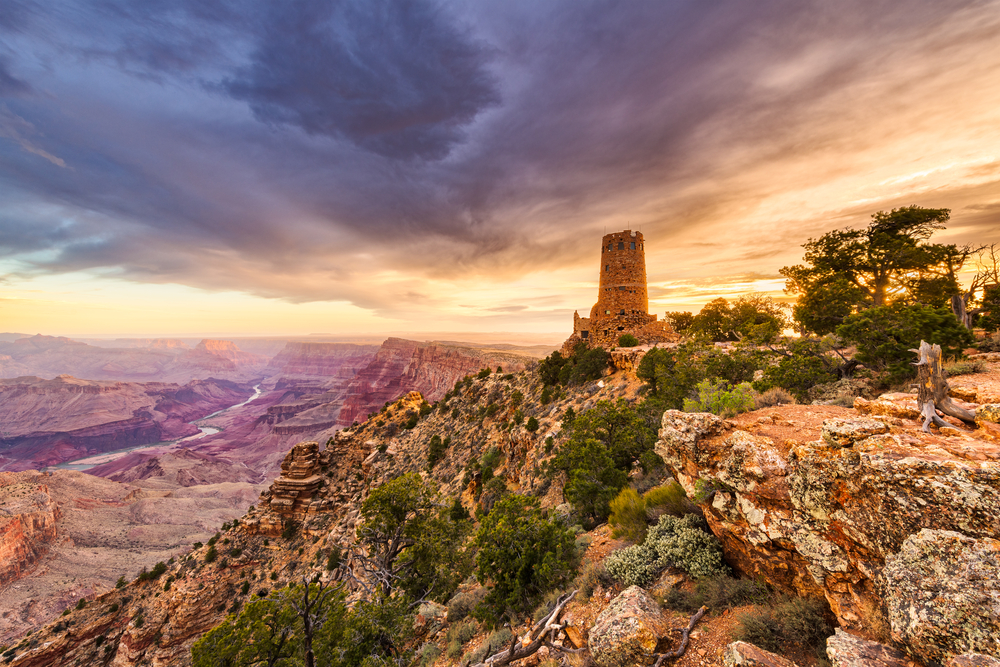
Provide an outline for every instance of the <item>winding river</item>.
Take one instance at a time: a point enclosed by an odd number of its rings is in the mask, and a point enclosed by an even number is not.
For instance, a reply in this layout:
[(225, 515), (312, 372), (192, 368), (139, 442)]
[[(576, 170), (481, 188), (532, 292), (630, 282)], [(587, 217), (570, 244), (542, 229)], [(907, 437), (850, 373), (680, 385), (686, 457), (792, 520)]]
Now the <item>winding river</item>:
[(163, 451), (221, 431), (218, 427), (204, 425), (200, 423), (232, 410), (242, 407), (253, 401), (261, 395), (260, 384), (254, 386), (254, 392), (252, 396), (237, 404), (222, 409), (189, 423), (199, 428), (200, 433), (174, 440), (152, 443), (124, 448), (65, 462), (46, 468), (46, 470), (63, 469), (83, 471), (118, 459), (129, 453), (150, 450), (158, 450)]

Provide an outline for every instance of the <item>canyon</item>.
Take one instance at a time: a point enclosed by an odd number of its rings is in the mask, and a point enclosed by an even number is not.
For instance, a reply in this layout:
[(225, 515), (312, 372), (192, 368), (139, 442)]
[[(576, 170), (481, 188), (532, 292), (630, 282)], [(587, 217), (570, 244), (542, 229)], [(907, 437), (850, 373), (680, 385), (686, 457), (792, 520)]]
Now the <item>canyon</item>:
[[(1000, 440), (995, 437), (997, 405), (965, 403), (978, 414), (975, 427), (956, 423), (924, 433), (911, 394), (857, 400), (855, 408), (827, 405), (781, 405), (724, 419), (710, 414), (669, 411), (663, 416), (655, 449), (701, 509), (733, 569), (783, 590), (827, 601), (840, 626), (833, 644), (839, 652), (856, 643), (916, 664), (942, 664), (964, 653), (1000, 654), (996, 645), (999, 566), (992, 557), (1000, 547), (996, 519), (1000, 506)], [(278, 477), (247, 512), (220, 534), (224, 560), (207, 564), (204, 546), (167, 565), (168, 591), (161, 582), (134, 581), (122, 588), (88, 596), (87, 606), (21, 640), (6, 654), (17, 667), (80, 664), (189, 665), (191, 643), (252, 596), (295, 581), (318, 566), (330, 549), (353, 541), (361, 504), (373, 488), (406, 472), (419, 472), (471, 509), (481, 478), (468, 474), (470, 462), (492, 447), (499, 453), (494, 473), (520, 492), (534, 494), (549, 512), (566, 512), (562, 478), (546, 475), (546, 438), (560, 436), (562, 416), (570, 406), (579, 414), (600, 400), (637, 400), (641, 385), (631, 372), (622, 370), (547, 402), (530, 371), (479, 378), (450, 398), (447, 410), (432, 410), (412, 428), (401, 428), (426, 398), (415, 391), (393, 402), (373, 418), (330, 436), (289, 446), (277, 469)], [(1000, 387), (1000, 360), (988, 360), (986, 372), (964, 376), (954, 392), (968, 398), (992, 398)], [(588, 624), (611, 603), (610, 594), (567, 606), (566, 617), (579, 624), (578, 641), (586, 644)], [(444, 458), (428, 471), (429, 441), (442, 433), (451, 436)], [(537, 431), (511, 425), (515, 394), (519, 409), (538, 418)], [(580, 542), (607, 551), (607, 530), (599, 527)], [(692, 637), (693, 664), (710, 659), (700, 634)], [(487, 402), (501, 408), (487, 415)], [(851, 664), (838, 652), (837, 665)], [(441, 642), (441, 632), (426, 641)]]
[[(5, 470), (23, 470), (3, 483), (46, 490), (51, 498), (46, 510), (29, 511), (13, 501), (0, 503), (3, 514), (20, 516), (5, 529), (12, 566), (8, 584), (0, 584), (0, 607), (5, 615), (0, 641), (12, 638), (51, 619), (79, 597), (101, 595), (110, 590), (119, 576), (131, 577), (142, 568), (185, 552), (194, 541), (204, 541), (223, 523), (239, 517), (278, 473), (287, 451), (304, 438), (325, 443), (361, 415), (380, 411), (385, 403), (416, 389), (439, 399), (458, 379), (485, 368), (523, 369), (552, 348), (433, 343), (388, 339), (382, 346), (290, 341), (263, 366), (230, 343), (204, 341), (192, 350), (179, 341), (149, 340), (127, 349), (172, 349), (200, 362), (202, 368), (259, 368), (259, 375), (241, 383), (212, 378), (182, 384), (79, 379), (65, 374), (49, 379), (26, 376), (0, 381), (0, 422), (4, 431), (0, 462)], [(32, 469), (141, 445), (136, 451), (109, 454), (84, 472), (58, 469), (40, 472)], [(57, 349), (78, 349), (74, 344), (58, 341)], [(48, 521), (32, 518), (47, 511)], [(260, 395), (254, 395), (250, 382), (258, 385)], [(52, 343), (35, 340), (33, 347)]]

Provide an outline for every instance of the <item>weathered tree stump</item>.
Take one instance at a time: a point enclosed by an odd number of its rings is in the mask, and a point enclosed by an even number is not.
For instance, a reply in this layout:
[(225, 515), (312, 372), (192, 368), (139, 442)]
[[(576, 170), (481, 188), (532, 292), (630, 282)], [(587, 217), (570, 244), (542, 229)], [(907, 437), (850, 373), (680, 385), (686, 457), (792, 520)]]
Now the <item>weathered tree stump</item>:
[(919, 349), (911, 350), (919, 355), (919, 360), (915, 363), (917, 370), (918, 405), (924, 419), (923, 431), (928, 432), (932, 423), (938, 426), (949, 426), (949, 424), (939, 417), (937, 411), (969, 423), (975, 423), (975, 415), (954, 403), (948, 394), (949, 388), (942, 364), (942, 349), (937, 343), (932, 345), (922, 340)]

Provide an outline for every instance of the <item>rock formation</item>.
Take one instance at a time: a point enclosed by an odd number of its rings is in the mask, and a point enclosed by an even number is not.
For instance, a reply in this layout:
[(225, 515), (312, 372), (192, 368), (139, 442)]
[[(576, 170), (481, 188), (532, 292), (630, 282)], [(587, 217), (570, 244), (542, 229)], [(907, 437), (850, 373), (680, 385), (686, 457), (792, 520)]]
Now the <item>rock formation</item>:
[[(858, 418), (853, 411), (831, 406), (791, 406), (754, 412), (727, 421), (712, 415), (666, 411), (656, 449), (691, 496), (699, 499), (712, 531), (721, 539), (730, 564), (740, 571), (806, 596), (825, 596), (842, 627), (862, 629), (886, 641), (895, 636), (893, 612), (885, 612), (885, 567), (896, 560), (910, 537), (924, 529), (959, 532), (971, 539), (1000, 538), (1000, 447), (968, 433), (921, 433), (919, 424), (894, 417)], [(993, 600), (993, 585), (981, 580), (966, 587), (967, 594), (981, 600)], [(954, 640), (952, 653), (973, 640), (966, 631), (962, 640)], [(919, 607), (916, 591), (901, 605)]]
[(659, 605), (639, 586), (631, 586), (618, 595), (598, 617), (596, 623), (590, 630), (589, 641), (590, 652), (596, 662), (602, 667), (626, 667), (648, 664), (653, 660), (660, 639), (667, 636), (670, 628), (663, 617)]
[(60, 516), (59, 508), (53, 501), (46, 485), (23, 481), (12, 473), (0, 473), (0, 507), (4, 511), (0, 516), (0, 587), (25, 574), (49, 549), (57, 537), (56, 523)]
[(280, 514), (302, 513), (307, 509), (315, 493), (321, 485), (322, 479), (319, 474), (319, 445), (315, 442), (301, 442), (294, 446), (285, 457), (281, 465), (281, 475), (271, 484), (269, 506)]

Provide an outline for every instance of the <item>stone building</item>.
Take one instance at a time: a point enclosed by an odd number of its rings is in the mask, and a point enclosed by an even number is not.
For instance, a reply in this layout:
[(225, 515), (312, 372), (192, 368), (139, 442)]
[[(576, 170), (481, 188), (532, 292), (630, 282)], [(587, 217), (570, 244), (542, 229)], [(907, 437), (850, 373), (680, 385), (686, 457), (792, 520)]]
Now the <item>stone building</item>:
[(580, 317), (578, 311), (574, 313), (573, 333), (563, 346), (563, 353), (569, 353), (578, 342), (582, 341), (591, 347), (616, 348), (621, 335), (628, 333), (636, 337), (641, 344), (676, 341), (679, 337), (666, 322), (658, 320), (656, 315), (649, 314), (643, 237), (640, 232), (626, 230), (605, 235), (602, 240), (598, 299), (587, 318)]

